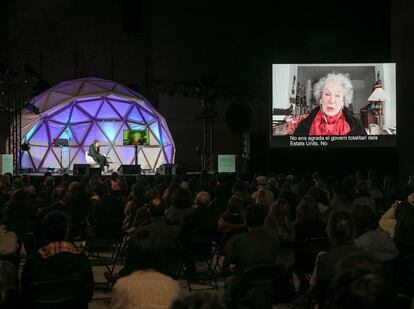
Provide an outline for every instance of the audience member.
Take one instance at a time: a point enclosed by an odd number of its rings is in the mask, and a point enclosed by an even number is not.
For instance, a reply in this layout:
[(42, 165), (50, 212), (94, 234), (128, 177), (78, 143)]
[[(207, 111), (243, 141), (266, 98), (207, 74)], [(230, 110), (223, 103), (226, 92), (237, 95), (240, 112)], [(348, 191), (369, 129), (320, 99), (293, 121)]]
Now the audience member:
[(366, 205), (357, 205), (353, 207), (353, 217), (356, 227), (356, 236), (354, 243), (356, 246), (369, 252), (380, 261), (385, 262), (394, 259), (398, 256), (398, 251), (392, 239), (389, 234), (378, 227), (378, 221), (372, 209)]
[(274, 199), (273, 192), (267, 188), (267, 178), (264, 176), (260, 176), (256, 178), (257, 184), (257, 191), (254, 192), (251, 196), (253, 203), (262, 205), (268, 207), (270, 206)]
[(263, 227), (265, 221), (266, 211), (263, 206), (251, 205), (246, 209), (246, 221), (249, 231), (235, 236), (232, 248), (228, 258), (230, 269), (234, 274), (233, 278), (226, 283), (226, 293), (228, 298), (231, 299), (237, 289), (241, 278), (244, 272), (248, 267), (260, 264), (270, 264), (275, 263), (279, 249), (279, 241), (266, 233)]
[(92, 268), (87, 256), (78, 249), (73, 243), (69, 241), (71, 224), (69, 215), (61, 211), (53, 211), (45, 216), (40, 223), (40, 236), (44, 245), (36, 252), (28, 256), (21, 275), (21, 284), (23, 295), (31, 283), (42, 281), (72, 279), (80, 279), (84, 282), (85, 292), (85, 302), (91, 301), (94, 289), (94, 282)]
[(179, 286), (176, 281), (160, 272), (159, 252), (152, 235), (147, 231), (143, 230), (139, 230), (132, 235), (129, 241), (126, 256), (126, 263), (131, 266), (132, 273), (117, 280), (113, 288), (112, 297), (111, 308), (115, 309), (130, 308), (169, 308), (172, 304), (179, 294)]
[(333, 293), (327, 295), (326, 308), (349, 309), (359, 308), (370, 309), (384, 309), (397, 308), (397, 300), (395, 288), (384, 272), (381, 265), (377, 259), (366, 253), (359, 253), (347, 257), (338, 263), (337, 269), (333, 281)]
[(315, 238), (322, 238), (327, 237), (325, 230), (326, 225), (320, 218), (320, 214), (318, 206), (313, 198), (307, 195), (305, 195), (302, 199), (297, 207), (297, 212), (296, 221), (294, 225), (295, 237), (295, 241), (301, 241), (306, 239)]
[(200, 259), (202, 260), (210, 256), (212, 241), (218, 238), (217, 218), (209, 211), (208, 206), (210, 202), (210, 195), (205, 191), (201, 191), (197, 195), (194, 201), (193, 210), (182, 218), (180, 225), (180, 239), (183, 245), (186, 264), (187, 276), (191, 279), (195, 279), (196, 271), (194, 262)]
[(315, 266), (315, 271), (311, 280), (311, 284), (315, 296), (322, 308), (324, 307), (325, 297), (329, 294), (334, 292), (332, 290), (333, 278), (336, 273), (336, 269), (339, 263), (346, 257), (355, 253), (366, 252), (352, 244), (355, 236), (355, 224), (351, 214), (347, 211), (338, 210), (331, 215), (328, 222), (327, 232), (331, 243), (331, 249), (327, 252), (322, 252), (318, 255)]
[(177, 225), (179, 224), (184, 216), (192, 212), (192, 207), (191, 192), (187, 189), (181, 188), (177, 188), (174, 192), (172, 198), (172, 206), (167, 209), (166, 215), (166, 219), (169, 223)]
[(13, 194), (10, 201), (6, 205), (3, 214), (1, 224), (5, 225), (7, 230), (12, 231), (17, 234), (19, 242), (19, 247), (18, 252), (20, 252), (21, 244), (23, 243), (27, 252), (34, 250), (33, 245), (33, 239), (32, 235), (35, 229), (36, 223), (36, 216), (38, 211), (28, 198), (28, 192), (23, 189), (17, 189)]

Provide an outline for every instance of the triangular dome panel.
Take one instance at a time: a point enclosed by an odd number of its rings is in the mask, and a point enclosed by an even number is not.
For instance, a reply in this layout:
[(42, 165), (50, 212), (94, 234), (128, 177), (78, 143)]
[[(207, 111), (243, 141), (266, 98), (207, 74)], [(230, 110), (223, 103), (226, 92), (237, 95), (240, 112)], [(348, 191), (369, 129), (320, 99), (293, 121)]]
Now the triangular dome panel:
[(140, 167), (143, 169), (149, 170), (153, 168), (152, 167), (144, 155), (143, 151), (141, 149), (138, 153), (138, 164), (142, 166)]
[(107, 153), (107, 155), (106, 153), (107, 157), (109, 157), (111, 162), (117, 162), (119, 160), (116, 152), (112, 147)]
[(92, 123), (85, 123), (81, 124), (71, 125), (71, 130), (74, 136), (79, 143), (82, 144), (86, 134), (89, 132), (89, 128), (91, 127)]
[(171, 143), (171, 140), (169, 135), (165, 129), (163, 125), (161, 125), (161, 134), (162, 138), (161, 136), (162, 143), (166, 145)]
[(64, 109), (59, 112), (55, 113), (50, 119), (57, 122), (64, 123), (64, 124), (68, 123), (71, 115), (71, 107), (70, 109), (69, 107)]
[(119, 119), (119, 117), (117, 114), (110, 105), (106, 102), (104, 102), (98, 113), (96, 117), (99, 119)]
[(95, 139), (99, 141), (100, 141), (101, 145), (105, 145), (110, 144), (110, 143), (106, 137), (102, 132), (99, 126), (95, 123), (94, 123), (88, 133), (85, 139), (83, 144), (85, 145), (89, 145), (92, 144)]
[(42, 125), (32, 136), (29, 141), (31, 143), (29, 144), (43, 145), (47, 145), (49, 144), (49, 140), (47, 132), (46, 127), (43, 123)]
[(128, 124), (132, 131), (133, 130), (144, 130), (146, 129), (146, 125), (133, 123), (134, 122), (128, 122)]
[(73, 82), (68, 82), (61, 84), (60, 84), (52, 89), (56, 91), (57, 91), (61, 93), (69, 95), (76, 96), (82, 84), (76, 81)]
[(172, 147), (172, 145), (169, 145), (164, 147), (165, 155), (165, 159), (169, 162), (167, 163), (171, 163), (173, 162), (172, 158), (173, 160), (174, 151)]
[(81, 164), (86, 163), (85, 156), (82, 148), (76, 147), (70, 147), (70, 164)]
[(159, 126), (157, 122), (152, 123), (154, 124), (149, 125), (150, 130), (154, 136), (153, 140), (152, 138), (151, 140), (151, 144), (155, 144), (159, 145), (160, 137), (160, 135)]
[(25, 152), (27, 151), (23, 152), (22, 157), (22, 167), (25, 168), (30, 168), (34, 169), (35, 168), (32, 164), (31, 160), (30, 159), (29, 152)]
[(135, 150), (134, 147), (130, 146), (115, 146), (114, 148), (118, 155), (121, 160), (120, 164), (134, 164), (134, 154)]
[(39, 168), (39, 165), (43, 159), (48, 149), (48, 147), (34, 146), (32, 145), (30, 149), (30, 154), (32, 158), (34, 165), (35, 165), (34, 168), (37, 169)]
[(116, 137), (119, 132), (121, 125), (122, 127), (122, 122), (108, 121), (106, 122), (98, 122), (98, 124), (101, 129), (105, 134), (111, 143), (111, 144), (114, 143)]
[(92, 118), (95, 118), (96, 115), (103, 102), (102, 99), (100, 99), (95, 101), (81, 102), (77, 102), (77, 105), (80, 107), (90, 115), (91, 115)]
[(48, 120), (47, 125), (49, 129), (51, 140), (52, 142), (57, 139), (59, 135), (60, 135), (64, 128), (65, 127), (61, 125), (51, 121), (49, 121)]
[(46, 157), (42, 165), (43, 166), (39, 166), (39, 168), (43, 168), (41, 167), (47, 168), (61, 168), (61, 166), (57, 158), (57, 157), (61, 156), (56, 153), (56, 157), (51, 148)]
[(114, 109), (116, 109), (116, 110), (122, 118), (126, 115), (130, 108), (131, 108), (132, 104), (124, 102), (114, 101), (110, 101)]
[(148, 123), (152, 122), (155, 118), (156, 117), (152, 114), (146, 111), (145, 109), (141, 108), (140, 109), (140, 110), (144, 118), (146, 123)]
[(71, 119), (70, 117), (70, 122), (73, 123), (75, 123), (89, 121), (91, 120), (91, 118), (90, 116), (86, 114), (81, 110), (77, 107), (75, 106), (73, 109)]
[(84, 82), (78, 93), (78, 96), (82, 96), (89, 95), (87, 96), (101, 94), (108, 92), (108, 91), (107, 87), (102, 87), (92, 82), (86, 81), (88, 82)]
[[(60, 103), (60, 104), (64, 102), (68, 102), (73, 99), (73, 95), (65, 93), (61, 93), (57, 91), (54, 91), (49, 94), (46, 105), (47, 106), (51, 105), (56, 106), (56, 103)], [(47, 103), (51, 103), (52, 104), (47, 104)]]
[(145, 154), (146, 157), (151, 169), (154, 169), (158, 160), (160, 149), (158, 148), (149, 147), (145, 147), (142, 149)]
[(132, 108), (128, 116), (128, 120), (138, 122), (145, 122), (143, 118), (135, 106), (134, 108)]

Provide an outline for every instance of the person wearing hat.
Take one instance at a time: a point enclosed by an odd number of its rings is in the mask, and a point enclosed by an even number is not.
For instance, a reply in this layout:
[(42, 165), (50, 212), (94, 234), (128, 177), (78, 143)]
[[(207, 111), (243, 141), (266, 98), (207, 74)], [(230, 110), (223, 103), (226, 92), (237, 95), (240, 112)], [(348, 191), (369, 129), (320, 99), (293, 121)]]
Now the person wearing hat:
[(272, 204), (274, 199), (274, 195), (272, 191), (267, 187), (267, 178), (264, 176), (258, 176), (256, 179), (257, 187), (257, 191), (254, 192), (251, 197), (253, 201), (253, 203), (257, 204), (258, 203), (258, 199), (262, 198), (262, 201), (263, 205), (268, 207)]

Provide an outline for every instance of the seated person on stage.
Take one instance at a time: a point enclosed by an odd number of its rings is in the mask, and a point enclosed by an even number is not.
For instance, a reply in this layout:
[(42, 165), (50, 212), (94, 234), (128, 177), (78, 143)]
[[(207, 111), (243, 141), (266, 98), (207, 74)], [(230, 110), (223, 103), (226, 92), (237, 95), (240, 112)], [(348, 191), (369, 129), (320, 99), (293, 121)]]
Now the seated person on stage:
[(156, 241), (150, 231), (143, 230), (139, 230), (129, 239), (126, 255), (126, 264), (131, 266), (132, 273), (117, 280), (113, 288), (111, 308), (170, 308), (174, 300), (178, 297), (180, 288), (177, 282), (170, 277), (160, 272), (160, 251), (156, 244)]
[(108, 162), (107, 157), (101, 154), (100, 154), (99, 150), (100, 144), (98, 140), (95, 140), (90, 146), (89, 148), (88, 155), (93, 158), (95, 162), (99, 163), (101, 170), (104, 171), (104, 167), (107, 166), (109, 166)]

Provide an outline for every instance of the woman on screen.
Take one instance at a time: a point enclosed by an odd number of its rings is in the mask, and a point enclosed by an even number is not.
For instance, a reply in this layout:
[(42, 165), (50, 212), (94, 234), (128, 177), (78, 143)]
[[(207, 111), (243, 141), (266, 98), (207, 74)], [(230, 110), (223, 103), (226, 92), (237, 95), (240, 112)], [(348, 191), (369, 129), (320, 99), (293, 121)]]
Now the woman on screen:
[(346, 107), (352, 102), (353, 94), (353, 87), (349, 78), (345, 74), (337, 73), (329, 73), (318, 81), (315, 85), (313, 90), (315, 98), (320, 103), (319, 106), (312, 110), (307, 117), (304, 118), (298, 123), (293, 135), (310, 135), (314, 136), (325, 135), (367, 135), (359, 119), (353, 116), (351, 111)]

